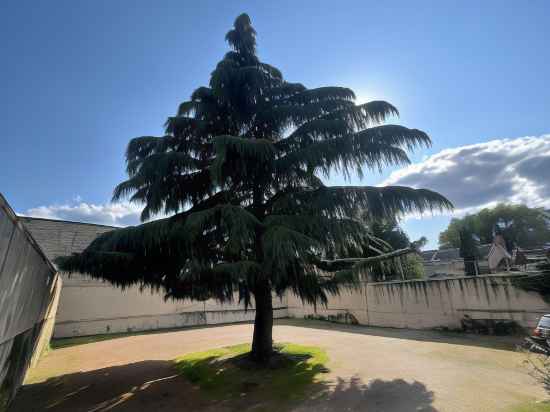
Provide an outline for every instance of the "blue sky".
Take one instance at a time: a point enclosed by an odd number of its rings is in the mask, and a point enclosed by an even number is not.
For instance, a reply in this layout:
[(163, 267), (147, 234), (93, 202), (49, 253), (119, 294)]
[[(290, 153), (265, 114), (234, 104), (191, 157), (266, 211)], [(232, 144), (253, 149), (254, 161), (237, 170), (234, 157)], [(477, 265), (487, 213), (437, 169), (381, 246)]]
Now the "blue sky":
[[(411, 158), (421, 166), (389, 177), (392, 170), (363, 179), (366, 185), (388, 181), (415, 185), (431, 181), (443, 194), (451, 185), (460, 214), (495, 201), (510, 200), (547, 206), (545, 181), (531, 179), (538, 170), (546, 170), (550, 138), (550, 71), (550, 1), (461, 1), (398, 1), (386, 2), (360, 1), (191, 2), (181, 1), (3, 1), (0, 9), (2, 48), (1, 91), (2, 143), (0, 153), (0, 190), (18, 213), (101, 221), (103, 211), (120, 224), (132, 222), (133, 216), (106, 209), (113, 187), (124, 178), (124, 149), (130, 137), (161, 134), (164, 121), (195, 88), (208, 82), (209, 74), (227, 49), (223, 36), (241, 11), (249, 14), (257, 31), (260, 58), (280, 68), (288, 80), (302, 82), (307, 86), (340, 85), (354, 88), (360, 100), (385, 99), (397, 106), (401, 113), (400, 123), (429, 132), (434, 147), (414, 153)], [(408, 220), (404, 224), (412, 237), (427, 236), (435, 248), (438, 234), (449, 220), (449, 216)], [(505, 176), (496, 173), (510, 163), (509, 148), (530, 148), (514, 159), (518, 172), (512, 176), (516, 189), (508, 193), (500, 187), (485, 188)], [(480, 200), (462, 200), (460, 182), (465, 184), (463, 192), (481, 191), (495, 193)], [(440, 180), (423, 179), (434, 174), (433, 161), (445, 156), (450, 166), (438, 171)], [(466, 176), (463, 164), (479, 165), (476, 176)], [(493, 165), (493, 174), (485, 180), (484, 160)], [(530, 197), (524, 193), (527, 186), (537, 193)], [(536, 140), (517, 140), (530, 135)], [(460, 180), (444, 180), (451, 175)], [(459, 148), (450, 153), (442, 150)]]

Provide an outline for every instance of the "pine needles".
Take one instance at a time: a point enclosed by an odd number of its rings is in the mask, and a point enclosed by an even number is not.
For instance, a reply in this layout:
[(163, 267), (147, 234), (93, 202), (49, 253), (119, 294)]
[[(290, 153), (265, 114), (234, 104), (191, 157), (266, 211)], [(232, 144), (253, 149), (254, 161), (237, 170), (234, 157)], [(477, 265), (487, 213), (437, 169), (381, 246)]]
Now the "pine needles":
[(373, 219), (453, 207), (447, 199), (433, 191), (403, 187), (344, 186), (327, 188), (320, 179), (338, 173), (348, 177), (410, 162), (406, 151), (431, 145), (430, 138), (423, 131), (383, 123), (400, 112), (390, 103), (378, 100), (356, 106), (354, 91), (344, 87), (322, 87), (310, 89), (299, 83), (287, 82), (277, 68), (261, 61), (256, 53), (256, 33), (248, 16), (244, 14), (238, 17), (226, 37), (231, 49), (215, 67), (208, 85), (195, 90), (189, 100), (180, 104), (175, 115), (168, 118), (164, 137), (144, 136), (131, 140), (126, 151), (128, 179), (117, 186), (113, 195), (115, 201), (126, 197), (145, 206), (142, 216), (144, 222), (159, 213), (174, 214), (168, 218), (103, 234), (82, 253), (61, 259), (58, 263), (63, 270), (87, 273), (122, 287), (134, 284), (164, 291), (167, 298), (232, 300), (236, 294), (248, 305), (260, 286), (280, 295), (289, 290), (312, 304), (325, 303), (328, 295), (337, 293), (342, 285), (356, 283), (358, 270), (378, 261), (376, 256), (355, 266), (345, 260), (391, 252), (384, 243), (373, 236), (363, 222), (353, 218), (362, 213)]

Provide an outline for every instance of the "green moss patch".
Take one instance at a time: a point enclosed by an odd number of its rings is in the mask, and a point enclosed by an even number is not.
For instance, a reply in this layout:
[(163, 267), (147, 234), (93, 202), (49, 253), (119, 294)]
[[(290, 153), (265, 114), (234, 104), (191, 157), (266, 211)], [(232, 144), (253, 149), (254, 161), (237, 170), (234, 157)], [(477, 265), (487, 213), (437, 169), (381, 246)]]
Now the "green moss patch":
[(259, 368), (249, 361), (247, 355), (250, 350), (250, 345), (245, 344), (206, 351), (193, 353), (175, 359), (177, 370), (191, 382), (199, 387), (204, 395), (213, 400), (247, 399), (247, 401), (256, 399), (271, 406), (289, 401), (302, 399), (315, 383), (321, 383), (320, 375), (327, 372), (326, 364), (329, 360), (326, 352), (320, 348), (286, 343), (277, 347), (277, 361), (270, 367)]
[(550, 403), (546, 402), (529, 402), (514, 407), (509, 410), (509, 412), (550, 412)]
[(117, 333), (113, 334), (105, 334), (86, 336), (70, 338), (66, 338), (54, 339), (50, 342), (50, 348), (54, 350), (63, 348), (85, 344), (92, 343), (124, 337), (131, 336), (133, 335), (129, 333)]
[(69, 347), (86, 344), (99, 342), (103, 341), (129, 337), (133, 336), (154, 334), (167, 333), (177, 331), (194, 329), (196, 327), (187, 327), (183, 328), (172, 328), (137, 331), (119, 332), (113, 333), (92, 335), (73, 337), (52, 339), (50, 343), (50, 348), (54, 350)]

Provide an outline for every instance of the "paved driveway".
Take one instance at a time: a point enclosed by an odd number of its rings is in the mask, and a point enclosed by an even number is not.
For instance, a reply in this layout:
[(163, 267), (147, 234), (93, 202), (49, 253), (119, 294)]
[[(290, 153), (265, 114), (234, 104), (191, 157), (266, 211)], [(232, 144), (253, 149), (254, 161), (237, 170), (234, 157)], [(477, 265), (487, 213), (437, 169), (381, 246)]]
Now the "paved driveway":
[[(280, 321), (275, 326), (274, 335), (275, 341), (317, 345), (326, 349), (330, 357), (330, 372), (322, 386), (323, 396), (309, 399), (291, 407), (295, 411), (362, 411), (423, 412), (504, 411), (517, 403), (544, 398), (545, 392), (526, 374), (522, 365), (523, 355), (510, 350), (510, 340), (490, 337), (443, 334), (437, 332), (401, 330), (330, 324), (312, 321)], [(118, 411), (233, 411), (236, 405), (224, 403), (213, 404), (201, 398), (196, 389), (174, 373), (171, 360), (184, 353), (245, 342), (251, 339), (252, 325), (242, 324), (133, 336), (55, 350), (48, 354), (31, 373), (10, 411), (93, 412)], [(249, 405), (240, 401), (238, 410), (270, 411), (269, 405)]]

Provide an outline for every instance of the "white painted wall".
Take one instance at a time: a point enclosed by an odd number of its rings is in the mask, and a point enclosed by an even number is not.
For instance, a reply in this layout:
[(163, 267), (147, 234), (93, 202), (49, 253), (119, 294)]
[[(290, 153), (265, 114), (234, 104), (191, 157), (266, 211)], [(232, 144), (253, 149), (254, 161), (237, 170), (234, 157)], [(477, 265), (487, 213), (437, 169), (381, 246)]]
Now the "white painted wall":
[(304, 317), (310, 315), (326, 317), (349, 313), (361, 324), (388, 327), (422, 329), (442, 327), (453, 328), (460, 328), (462, 319), (467, 315), (474, 319), (514, 320), (520, 325), (527, 328), (533, 328), (542, 314), (550, 313), (550, 305), (544, 301), (538, 293), (525, 291), (512, 286), (511, 279), (515, 276), (506, 274), (429, 280), (415, 280), (399, 282), (363, 283), (357, 290), (345, 291), (339, 296), (329, 298), (328, 307), (304, 305), (293, 295), (288, 295), (288, 314), (292, 317)]
[[(253, 321), (255, 314), (253, 307), (245, 311), (244, 304), (239, 304), (237, 295), (234, 302), (223, 304), (210, 300), (204, 302), (192, 301), (165, 301), (162, 292), (142, 291), (136, 286), (122, 290), (105, 283), (76, 274), (64, 279), (63, 288), (57, 314), (54, 337), (58, 338), (99, 334), (139, 331), (225, 323)], [(274, 298), (275, 317), (287, 317), (286, 299), (281, 300)]]

